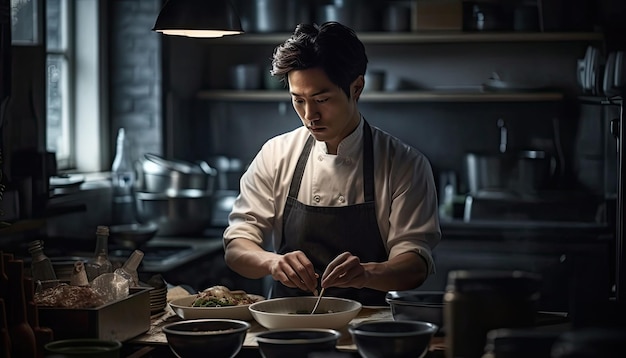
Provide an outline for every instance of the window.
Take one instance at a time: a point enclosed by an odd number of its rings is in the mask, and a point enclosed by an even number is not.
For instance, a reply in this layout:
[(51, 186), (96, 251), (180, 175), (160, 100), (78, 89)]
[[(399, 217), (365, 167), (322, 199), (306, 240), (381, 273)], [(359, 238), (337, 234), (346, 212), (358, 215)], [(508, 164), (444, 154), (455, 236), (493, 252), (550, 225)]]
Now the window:
[(73, 59), (71, 49), (72, 42), (70, 37), (69, 24), (71, 0), (46, 0), (46, 84), (47, 106), (47, 150), (56, 153), (58, 169), (67, 169), (73, 165), (71, 131), (72, 126), (71, 119), (71, 110), (74, 99), (70, 82), (72, 74), (72, 65)]
[(106, 92), (104, 88), (106, 75), (105, 46), (106, 36), (100, 36), (107, 32), (103, 25), (106, 14), (107, 1), (97, 0), (45, 0), (46, 20), (45, 32), (46, 44), (47, 139), (47, 150), (56, 153), (58, 169), (64, 172), (98, 172), (108, 168), (105, 162), (105, 153), (108, 149), (106, 126), (102, 119), (106, 117)]

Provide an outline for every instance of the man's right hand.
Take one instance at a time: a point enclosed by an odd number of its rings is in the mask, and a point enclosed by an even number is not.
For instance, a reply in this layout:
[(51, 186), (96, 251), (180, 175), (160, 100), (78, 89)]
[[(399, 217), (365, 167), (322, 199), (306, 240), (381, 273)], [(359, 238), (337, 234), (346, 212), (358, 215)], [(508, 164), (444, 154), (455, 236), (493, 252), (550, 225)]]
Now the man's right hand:
[(318, 287), (318, 276), (315, 272), (313, 264), (302, 251), (294, 251), (283, 255), (278, 255), (277, 259), (272, 263), (270, 269), (273, 279), (280, 282), (288, 287), (294, 288), (298, 288), (305, 291), (316, 292)]

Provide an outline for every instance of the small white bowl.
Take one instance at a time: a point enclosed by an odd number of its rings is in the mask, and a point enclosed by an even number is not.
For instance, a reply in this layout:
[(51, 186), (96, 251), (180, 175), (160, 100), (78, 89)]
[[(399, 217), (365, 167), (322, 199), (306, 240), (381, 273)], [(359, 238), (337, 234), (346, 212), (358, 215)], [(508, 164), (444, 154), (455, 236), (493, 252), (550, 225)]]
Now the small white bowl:
[(311, 328), (339, 329), (346, 326), (360, 312), (362, 305), (357, 301), (347, 299), (332, 297), (323, 297), (315, 314), (310, 314), (318, 297), (312, 296), (306, 296), (304, 297), (288, 297), (271, 299), (254, 303), (248, 307), (254, 319), (261, 325), (268, 329)]

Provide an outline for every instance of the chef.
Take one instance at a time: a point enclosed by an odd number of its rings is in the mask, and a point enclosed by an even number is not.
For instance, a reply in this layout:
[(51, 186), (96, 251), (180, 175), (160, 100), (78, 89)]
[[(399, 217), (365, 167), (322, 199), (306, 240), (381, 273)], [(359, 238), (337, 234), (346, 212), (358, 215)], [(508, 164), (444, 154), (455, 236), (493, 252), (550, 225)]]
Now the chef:
[(325, 295), (353, 299), (365, 305), (386, 305), (384, 298), (387, 291), (412, 289), (421, 285), (435, 269), (431, 253), (441, 236), (437, 213), (436, 191), (430, 162), (421, 152), (369, 123), (359, 110), (358, 101), (365, 85), (364, 78), (368, 61), (364, 46), (352, 29), (336, 22), (330, 22), (320, 25), (299, 24), (292, 36), (274, 50), (271, 73), (287, 83), (293, 107), (300, 118), (303, 126), (268, 140), (257, 154), (240, 180), (240, 194), (234, 204), (224, 236), (225, 260), (229, 267), (243, 276), (253, 279), (271, 275), (274, 282), (269, 297), (310, 295), (325, 287)]

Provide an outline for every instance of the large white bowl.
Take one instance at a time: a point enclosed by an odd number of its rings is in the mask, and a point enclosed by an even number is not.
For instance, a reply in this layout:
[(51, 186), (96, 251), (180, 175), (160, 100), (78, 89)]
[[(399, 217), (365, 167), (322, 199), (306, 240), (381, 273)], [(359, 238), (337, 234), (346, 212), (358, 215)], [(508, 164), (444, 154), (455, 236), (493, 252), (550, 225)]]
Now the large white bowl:
[[(198, 295), (190, 295), (190, 296), (178, 298), (171, 301), (169, 304), (175, 313), (181, 318), (185, 320), (196, 319), (206, 319), (208, 318), (217, 319), (252, 320), (253, 318), (248, 308), (251, 304), (219, 307), (192, 307), (191, 305)], [(264, 297), (251, 294), (247, 295), (259, 301), (265, 299)]]
[(270, 299), (254, 303), (249, 306), (249, 310), (256, 321), (261, 325), (268, 329), (307, 328), (316, 328), (339, 329), (347, 325), (360, 312), (362, 305), (357, 301), (347, 299), (331, 297), (323, 297), (315, 314), (310, 314), (318, 297), (310, 296), (304, 297), (290, 297)]

